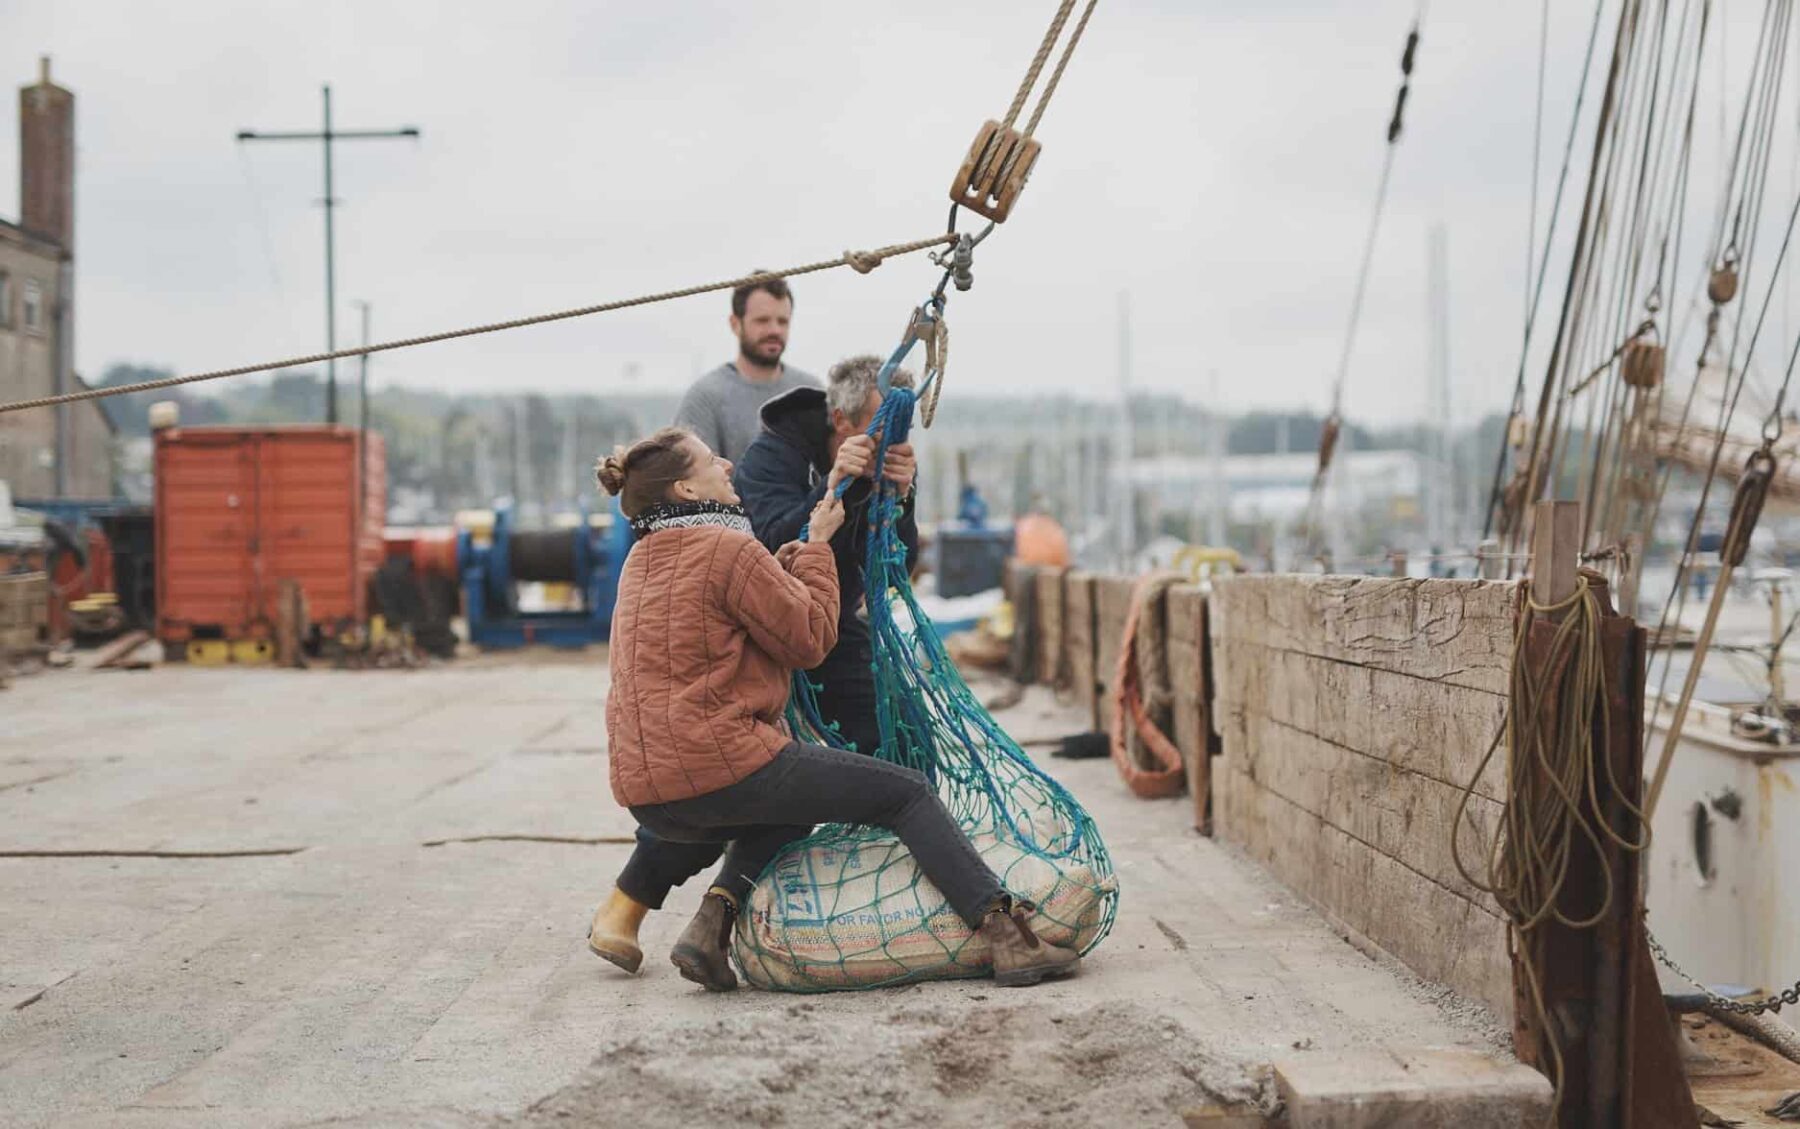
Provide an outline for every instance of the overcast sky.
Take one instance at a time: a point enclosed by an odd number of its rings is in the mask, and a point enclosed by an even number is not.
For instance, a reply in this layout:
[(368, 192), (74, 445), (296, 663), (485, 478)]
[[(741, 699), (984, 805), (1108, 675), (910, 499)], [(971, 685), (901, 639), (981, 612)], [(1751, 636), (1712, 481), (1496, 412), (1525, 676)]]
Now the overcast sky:
[[(321, 82), (331, 82), (339, 128), (421, 127), (422, 141), (345, 142), (338, 147), (340, 340), (356, 339), (354, 298), (373, 303), (376, 337), (402, 336), (607, 300), (929, 235), (942, 226), (948, 182), (979, 122), (1002, 112), (1055, 4), (791, 0), (530, 0), (490, 3), (0, 0), (0, 83), (31, 82), (42, 52), (78, 98), (78, 367), (90, 376), (123, 359), (193, 371), (309, 351), (323, 346), (321, 163), (317, 144), (237, 144), (237, 129), (317, 129)], [(980, 250), (973, 293), (953, 297), (949, 390), (1117, 396), (1119, 294), (1130, 292), (1133, 384), (1205, 401), (1212, 369), (1227, 407), (1327, 405), (1414, 0), (1105, 0), (1038, 134), (1046, 148), (1015, 217)], [(1418, 416), (1424, 403), (1426, 237), (1434, 221), (1449, 228), (1451, 352), (1460, 418), (1500, 405), (1511, 391), (1522, 313), (1540, 6), (1440, 0), (1430, 11), (1346, 402), (1351, 415), (1376, 421)], [(732, 354), (723, 295), (377, 357), (376, 379), (453, 390), (670, 390)], [(852, 351), (885, 352), (936, 274), (920, 256), (860, 277), (846, 270), (800, 280), (790, 362), (817, 371)], [(1542, 186), (1547, 209), (1593, 7), (1557, 0), (1551, 17)], [(0, 215), (17, 218), (16, 126), (0, 147)], [(1756, 4), (1731, 4), (1736, 39), (1753, 34)], [(1697, 143), (1697, 185), (1717, 152), (1716, 126)], [(1785, 156), (1771, 196), (1792, 199)]]

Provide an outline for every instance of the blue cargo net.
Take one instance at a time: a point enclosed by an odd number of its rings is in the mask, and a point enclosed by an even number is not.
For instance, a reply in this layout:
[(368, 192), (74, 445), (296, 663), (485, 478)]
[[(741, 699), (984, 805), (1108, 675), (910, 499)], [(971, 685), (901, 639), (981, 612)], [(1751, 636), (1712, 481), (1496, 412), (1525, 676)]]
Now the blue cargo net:
[[(1062, 785), (1042, 771), (981, 705), (963, 679), (913, 593), (898, 525), (902, 502), (893, 484), (879, 479), (871, 496), (865, 566), (881, 748), (871, 754), (926, 773), (953, 815), (1010, 893), (1034, 904), (1033, 927), (1046, 941), (1088, 952), (1108, 934), (1117, 913), (1118, 889), (1110, 856), (1091, 817)], [(734, 955), (747, 980), (763, 987), (803, 992), (873, 987), (930, 979), (986, 975), (990, 965), (984, 942), (957, 917), (891, 832), (873, 828), (829, 824), (787, 848), (767, 868), (739, 919)], [(891, 446), (908, 440), (917, 400), (941, 374), (930, 372), (919, 390), (891, 386), (891, 377), (920, 335), (911, 331), (879, 374), (883, 401), (868, 431), (877, 441), (877, 467)], [(842, 749), (851, 747), (819, 714), (816, 685), (802, 672), (795, 675), (788, 713), (796, 738)], [(942, 317), (943, 295), (935, 293), (918, 312), (926, 325)]]

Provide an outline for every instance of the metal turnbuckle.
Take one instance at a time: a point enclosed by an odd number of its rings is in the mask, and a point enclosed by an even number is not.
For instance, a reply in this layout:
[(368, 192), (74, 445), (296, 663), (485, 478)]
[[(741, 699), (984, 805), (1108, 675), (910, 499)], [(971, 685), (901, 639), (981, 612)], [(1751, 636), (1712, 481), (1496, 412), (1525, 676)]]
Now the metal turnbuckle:
[(1004, 222), (1022, 191), (1041, 149), (1039, 142), (993, 120), (983, 124), (956, 175), (949, 193), (953, 202), (997, 223)]

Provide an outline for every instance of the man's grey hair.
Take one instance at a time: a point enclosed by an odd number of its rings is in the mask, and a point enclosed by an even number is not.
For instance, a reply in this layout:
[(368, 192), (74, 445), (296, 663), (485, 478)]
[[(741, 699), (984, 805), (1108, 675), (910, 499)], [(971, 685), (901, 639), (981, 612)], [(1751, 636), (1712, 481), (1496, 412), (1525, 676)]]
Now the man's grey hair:
[[(850, 419), (858, 418), (867, 402), (870, 393), (878, 388), (878, 377), (885, 360), (874, 355), (858, 355), (839, 362), (828, 371), (826, 394), (828, 409), (842, 412)], [(890, 386), (909, 388), (914, 387), (915, 379), (909, 369), (897, 368), (891, 375)]]

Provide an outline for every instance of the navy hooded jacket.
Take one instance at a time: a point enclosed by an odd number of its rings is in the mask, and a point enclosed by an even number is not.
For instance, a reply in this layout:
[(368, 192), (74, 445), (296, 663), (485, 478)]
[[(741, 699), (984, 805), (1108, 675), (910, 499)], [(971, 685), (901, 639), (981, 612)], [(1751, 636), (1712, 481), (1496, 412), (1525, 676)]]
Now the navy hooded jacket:
[[(825, 492), (832, 461), (830, 451), (831, 423), (824, 390), (798, 387), (770, 400), (760, 409), (763, 428), (735, 465), (733, 485), (750, 517), (755, 535), (771, 552), (796, 538)], [(868, 502), (874, 488), (871, 480), (854, 482), (845, 495), (846, 520), (831, 542), (840, 581), (840, 647), (845, 638), (867, 639), (867, 627), (858, 616), (865, 594), (864, 560), (868, 531)], [(903, 504), (897, 530), (906, 550), (909, 573), (918, 556), (918, 531), (911, 496)]]

